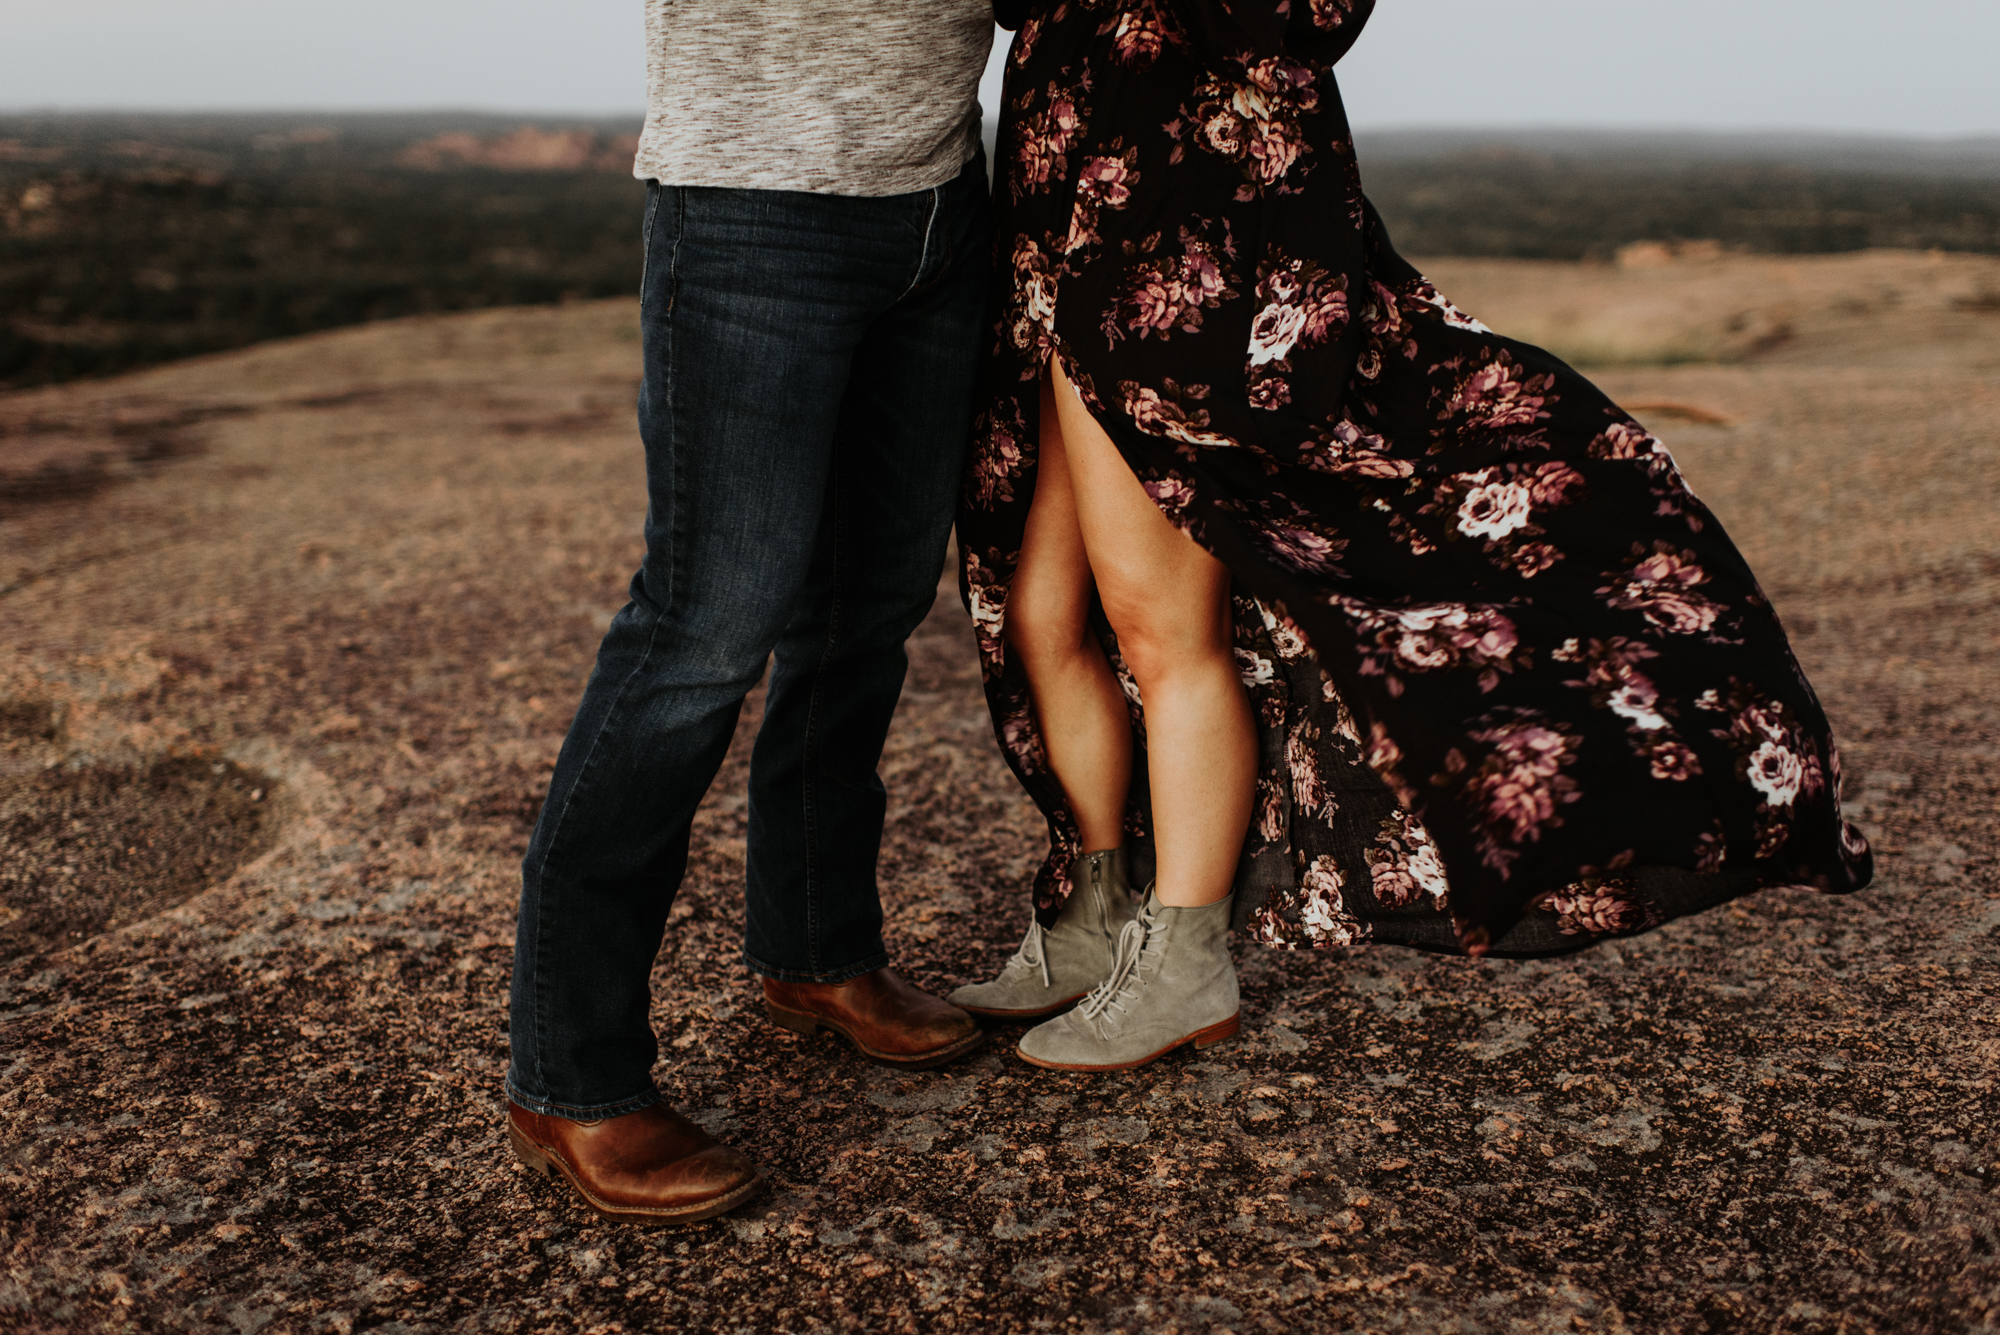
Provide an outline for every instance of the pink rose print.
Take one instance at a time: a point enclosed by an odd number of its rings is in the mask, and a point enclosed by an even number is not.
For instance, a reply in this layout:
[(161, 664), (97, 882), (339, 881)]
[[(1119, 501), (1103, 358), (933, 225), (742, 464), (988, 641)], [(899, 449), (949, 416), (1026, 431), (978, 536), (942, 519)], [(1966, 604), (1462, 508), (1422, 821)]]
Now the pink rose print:
[(1121, 382), (1122, 407), (1125, 413), (1141, 431), (1179, 441), (1186, 446), (1231, 447), (1238, 443), (1225, 436), (1208, 430), (1210, 418), (1207, 411), (1195, 406), (1210, 393), (1207, 385), (1180, 386), (1169, 377), (1163, 380), (1163, 393), (1131, 381)]
[(1776, 856), (1790, 840), (1792, 825), (1792, 812), (1790, 806), (1778, 807), (1767, 806), (1758, 811), (1756, 821), (1757, 858), (1764, 859)]
[(1275, 411), (1291, 403), (1290, 387), (1280, 375), (1272, 374), (1251, 380), (1247, 386), (1247, 397), (1251, 407), (1265, 411)]
[(1727, 842), (1719, 819), (1713, 823), (1713, 827), (1697, 837), (1695, 849), (1695, 871), (1706, 874), (1721, 870), (1727, 859)]
[(1565, 731), (1561, 725), (1544, 721), (1530, 711), (1518, 711), (1516, 719), (1470, 735), (1471, 740), (1491, 747), (1482, 763), (1464, 781), (1460, 793), (1479, 826), (1478, 840), (1484, 863), (1506, 878), (1522, 844), (1538, 841), (1545, 829), (1562, 824), (1558, 808), (1581, 798), (1576, 783), (1561, 771), (1574, 762), (1579, 740)]
[(1288, 617), (1258, 602), (1256, 608), (1276, 650), (1281, 657), (1289, 661), (1306, 660), (1314, 655), (1302, 630)]
[(1363, 429), (1349, 418), (1344, 417), (1328, 427), (1314, 429), (1312, 440), (1301, 449), (1300, 463), (1316, 471), (1340, 475), (1375, 478), (1402, 478), (1411, 476), (1414, 470), (1410, 462), (1390, 456), (1384, 437)]
[(1624, 720), (1634, 753), (1649, 762), (1652, 778), (1683, 780), (1702, 772), (1697, 755), (1674, 735), (1666, 705), (1654, 681), (1636, 665), (1659, 656), (1658, 651), (1643, 641), (1615, 636), (1582, 644), (1576, 639), (1569, 640), (1550, 655), (1554, 661), (1583, 664), (1585, 676), (1564, 681), (1562, 685), (1591, 691), (1591, 703)]
[(1633, 562), (1621, 580), (1596, 590), (1614, 608), (1639, 611), (1651, 625), (1669, 633), (1694, 634), (1708, 631), (1722, 612), (1721, 607), (1694, 590), (1709, 580), (1693, 551), (1677, 551), (1666, 541), (1657, 541), (1649, 554), (1643, 547), (1635, 547)]
[[(1015, 201), (1064, 180), (1068, 172), (1068, 153), (1085, 131), (1084, 117), (1072, 97), (1059, 84), (1049, 83), (1042, 109), (1018, 120), (1014, 150), (1015, 170), (1006, 173)], [(1025, 96), (1031, 102), (1036, 94), (1031, 92)]]
[(998, 552), (990, 552), (984, 561), (975, 551), (965, 554), (963, 574), (966, 584), (968, 603), (985, 675), (990, 678), (1000, 670), (1003, 652), (1002, 641), (1009, 584), (995, 570), (1002, 563), (1010, 572), (1018, 560), (1018, 553), (1003, 559)]
[(1787, 705), (1731, 677), (1726, 696), (1712, 688), (1695, 701), (1698, 709), (1725, 715), (1728, 726), (1711, 730), (1713, 735), (1726, 742), (1737, 755), (1737, 776), (1757, 794), (1757, 857), (1773, 857), (1790, 840), (1797, 803), (1803, 798), (1817, 798), (1827, 787), (1817, 746)]
[(1057, 276), (1049, 257), (1028, 237), (1020, 237), (1010, 258), (1014, 277), (1004, 329), (1013, 347), (1029, 354), (1028, 366), (1023, 375), (1024, 380), (1037, 378), (1054, 345), (1053, 325), (1057, 298)]
[(1152, 334), (1165, 341), (1173, 332), (1198, 333), (1202, 326), (1202, 313), (1236, 297), (1225, 261), (1232, 246), (1225, 225), (1223, 243), (1218, 247), (1203, 234), (1180, 229), (1180, 255), (1160, 255), (1159, 236), (1150, 237), (1144, 250), (1150, 257), (1132, 266), (1126, 293), (1103, 314), (1102, 329), (1108, 342), (1114, 346), (1130, 333), (1142, 339)]
[(1191, 132), (1196, 146), (1234, 161), (1246, 180), (1237, 198), (1252, 198), (1264, 188), (1290, 193), (1287, 174), (1309, 150), (1303, 122), (1319, 106), (1318, 75), (1311, 67), (1284, 57), (1271, 57), (1248, 65), (1241, 80), (1213, 71), (1194, 90), (1191, 106), (1183, 106), (1182, 119), (1168, 125), (1170, 134)]
[(1250, 333), (1249, 355), (1250, 365), (1254, 367), (1285, 359), (1305, 331), (1308, 317), (1302, 306), (1273, 303), (1265, 307), (1253, 320)]
[(1665, 452), (1664, 444), (1633, 421), (1626, 420), (1615, 423), (1597, 436), (1587, 448), (1591, 457), (1606, 459), (1634, 459)]
[(1270, 248), (1261, 264), (1257, 295), (1262, 307), (1252, 323), (1248, 362), (1253, 368), (1271, 363), (1284, 363), (1296, 346), (1314, 347), (1337, 337), (1349, 321), (1346, 274), (1329, 271), (1320, 264), (1289, 258), (1276, 246)]
[(1510, 560), (1519, 574), (1524, 578), (1532, 578), (1550, 568), (1562, 557), (1562, 553), (1551, 544), (1532, 542), (1515, 545), (1510, 555)]
[(1494, 607), (1447, 603), (1388, 609), (1330, 593), (1326, 602), (1345, 613), (1355, 625), (1361, 655), (1360, 670), (1363, 674), (1387, 676), (1389, 693), (1400, 696), (1404, 688), (1397, 671), (1477, 670), (1482, 691), (1496, 689), (1500, 673), (1517, 667), (1518, 634), (1512, 621)]
[(1608, 693), (1607, 704), (1612, 712), (1626, 719), (1636, 728), (1648, 731), (1660, 730), (1666, 726), (1666, 720), (1654, 710), (1658, 695), (1651, 682), (1641, 674), (1634, 672), (1629, 680)]
[(1686, 484), (1664, 443), (1629, 418), (1614, 422), (1589, 443), (1587, 451), (1591, 458), (1638, 461), (1649, 477), (1649, 488), (1657, 500), (1656, 513), (1662, 516), (1681, 516), (1691, 532), (1700, 532), (1705, 524), (1700, 503)]
[(1113, 56), (1119, 63), (1129, 66), (1141, 66), (1151, 64), (1167, 44), (1180, 41), (1180, 35), (1159, 0), (1137, 0), (1121, 6), (1098, 30), (1098, 36), (1111, 36)]
[(1269, 684), (1275, 680), (1275, 668), (1271, 661), (1251, 649), (1239, 646), (1233, 649), (1233, 656), (1237, 666), (1239, 676), (1247, 689)]
[(1327, 30), (1336, 29), (1351, 18), (1353, 10), (1353, 0), (1310, 0), (1310, 12), (1315, 26)]
[(1369, 333), (1381, 340), (1394, 345), (1408, 357), (1417, 355), (1414, 341), (1405, 342), (1413, 332), (1403, 306), (1403, 298), (1378, 280), (1370, 278), (1368, 298), (1361, 311), (1361, 317)]
[(1586, 881), (1537, 897), (1532, 906), (1556, 913), (1558, 917), (1558, 931), (1565, 935), (1588, 935), (1599, 936), (1630, 933), (1648, 924), (1649, 913), (1638, 899), (1635, 887), (1623, 880)]
[(1505, 348), (1481, 352), (1479, 361), (1456, 378), (1438, 415), (1440, 421), (1455, 422), (1460, 431), (1490, 431), (1529, 425), (1551, 417), (1548, 407), (1555, 402), (1553, 374), (1526, 374)]
[(1308, 940), (1317, 945), (1350, 945), (1367, 938), (1368, 928), (1347, 911), (1342, 893), (1344, 879), (1334, 859), (1322, 855), (1314, 859), (1299, 880), (1300, 927)]
[(1179, 527), (1185, 527), (1184, 521), (1188, 508), (1194, 503), (1196, 492), (1184, 480), (1174, 474), (1167, 474), (1158, 478), (1146, 481), (1142, 485), (1149, 496), (1166, 516)]
[(1285, 754), (1290, 777), (1293, 803), (1308, 816), (1325, 819), (1330, 825), (1337, 810), (1337, 803), (1325, 785), (1320, 770), (1320, 730), (1309, 721), (1301, 721), (1288, 734)]
[(1293, 515), (1267, 519), (1257, 524), (1255, 529), (1271, 556), (1296, 570), (1322, 575), (1338, 573), (1339, 558), (1348, 546), (1348, 540), (1334, 535), (1313, 521), (1309, 513), (1294, 508)]
[(1399, 770), (1405, 755), (1380, 721), (1371, 724), (1369, 737), (1364, 755), (1365, 762), (1391, 789), (1405, 808), (1414, 807), (1417, 799), (1417, 792), (1402, 776)]
[(1527, 524), (1531, 511), (1531, 494), (1527, 486), (1514, 482), (1482, 482), (1469, 489), (1457, 510), (1458, 531), (1468, 536), (1487, 538), (1504, 538)]
[(1565, 463), (1558, 461), (1550, 461), (1535, 465), (1508, 464), (1508, 476), (1520, 479), (1529, 487), (1532, 501), (1537, 508), (1546, 509), (1570, 502), (1586, 486), (1582, 475)]
[(1015, 68), (1023, 68), (1028, 64), (1040, 37), (1044, 22), (1039, 16), (1029, 16), (1022, 21), (1008, 53), (1008, 63)]
[[(1532, 903), (1512, 948), (1551, 950), (1646, 929), (1708, 901), (1689, 887), (1640, 881), (1606, 849), (1638, 849), (1647, 861), (1742, 873), (1716, 894), (1781, 882), (1844, 890), (1866, 883), (1867, 844), (1836, 818), (1838, 762), (1823, 714), (1737, 552), (1686, 485), (1664, 443), (1556, 356), (1495, 334), (1402, 260), (1368, 201), (1330, 69), (1375, 0), (1056, 0), (1030, 7), (1009, 62), (996, 168), (994, 297), (957, 521), (962, 576), (1002, 752), (1050, 823), (1049, 858), (1036, 877), (1038, 903), (1060, 903), (1080, 835), (1047, 760), (1027, 677), (1007, 640), (1007, 596), (1037, 486), (1039, 382), (1054, 355), (1159, 512), (1231, 569), (1234, 661), (1258, 730), (1255, 808), (1243, 859), (1251, 936), (1286, 947), (1379, 939), (1481, 951)], [(1123, 816), (1142, 866), (1154, 850), (1143, 782)], [(1137, 681), (1106, 639), (1138, 745), (1146, 739)]]
[(1650, 764), (1652, 778), (1671, 781), (1685, 781), (1701, 773), (1701, 766), (1695, 753), (1683, 743), (1670, 738), (1650, 742), (1643, 751)]
[(1003, 719), (1001, 730), (1001, 745), (1010, 753), (1023, 773), (1031, 774), (1043, 772), (1047, 769), (1046, 757), (1040, 735), (1030, 711), (1023, 709)]
[[(1137, 148), (1116, 156), (1094, 156), (1084, 164), (1079, 178), (1069, 231), (1063, 249), (1066, 255), (1099, 243), (1099, 220), (1103, 210), (1122, 208), (1130, 201), (1132, 187), (1140, 176), (1136, 169)], [(1122, 144), (1122, 140), (1115, 140), (1110, 147), (1116, 151)]]
[(1251, 324), (1248, 352), (1248, 380), (1253, 406), (1273, 410), (1291, 401), (1291, 390), (1282, 378), (1293, 370), (1289, 359), (1295, 349), (1317, 347), (1337, 337), (1349, 321), (1345, 274), (1328, 272), (1323, 266), (1285, 257), (1284, 251), (1272, 246), (1262, 263), (1256, 295), (1262, 305)]
[(1747, 763), (1749, 781), (1770, 805), (1789, 807), (1798, 795), (1804, 780), (1805, 767), (1800, 755), (1775, 742), (1766, 740), (1752, 753)]
[(1537, 516), (1574, 502), (1584, 491), (1584, 477), (1564, 462), (1551, 461), (1539, 464), (1507, 464), (1448, 475), (1436, 485), (1432, 501), (1419, 508), (1421, 513), (1436, 515), (1448, 521), (1446, 537), (1479, 539), (1497, 564), (1530, 579), (1553, 565), (1563, 554), (1552, 544), (1527, 541), (1545, 532)]
[(1443, 864), (1427, 831), (1413, 814), (1404, 809), (1385, 818), (1368, 853), (1374, 898), (1388, 908), (1404, 908), (1427, 896), (1437, 911), (1448, 910), (1448, 884)]
[(1258, 777), (1255, 822), (1256, 834), (1268, 843), (1284, 839), (1288, 829), (1286, 796), (1282, 784), (1267, 772)]
[(982, 413), (975, 423), (973, 456), (969, 465), (965, 493), (971, 502), (985, 509), (1014, 500), (1013, 482), (1022, 475), (1024, 455), (1021, 439), (1024, 429), (1017, 416), (1013, 422), (1005, 424), (995, 421), (991, 413)]

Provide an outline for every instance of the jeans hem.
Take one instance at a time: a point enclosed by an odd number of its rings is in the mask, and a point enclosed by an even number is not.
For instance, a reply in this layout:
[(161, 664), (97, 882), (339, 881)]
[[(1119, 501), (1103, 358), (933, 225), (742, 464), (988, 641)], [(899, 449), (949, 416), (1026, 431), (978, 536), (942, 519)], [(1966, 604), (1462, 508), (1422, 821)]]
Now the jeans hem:
[(745, 950), (742, 957), (746, 966), (757, 976), (783, 982), (837, 985), (888, 966), (890, 960), (885, 952), (879, 952), (859, 962), (839, 968), (817, 972), (790, 970), (762, 962)]
[(609, 1103), (589, 1105), (572, 1105), (531, 1098), (518, 1089), (510, 1079), (506, 1083), (506, 1093), (511, 1102), (533, 1113), (576, 1121), (596, 1121), (630, 1114), (662, 1102), (662, 1097), (656, 1088), (651, 1088), (644, 1094)]

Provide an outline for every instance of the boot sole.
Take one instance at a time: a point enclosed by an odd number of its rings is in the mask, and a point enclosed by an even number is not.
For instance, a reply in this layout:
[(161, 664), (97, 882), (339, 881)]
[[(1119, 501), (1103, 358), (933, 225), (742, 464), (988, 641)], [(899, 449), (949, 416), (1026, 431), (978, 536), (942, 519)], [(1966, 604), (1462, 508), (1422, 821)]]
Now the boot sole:
[(911, 1055), (885, 1053), (869, 1047), (840, 1023), (812, 1014), (785, 1009), (766, 1001), (767, 1018), (780, 1027), (805, 1037), (815, 1036), (822, 1028), (844, 1037), (866, 1061), (895, 1069), (924, 1070), (950, 1062), (982, 1046), (986, 1041), (985, 1032), (976, 1030), (965, 1038), (929, 1052)]
[(959, 1008), (975, 1016), (1006, 1021), (1019, 1021), (1045, 1019), (1066, 1010), (1089, 993), (1084, 992), (1043, 1007), (1032, 1009), (1000, 1009), (958, 1004)]
[(720, 1196), (681, 1207), (637, 1208), (610, 1205), (596, 1197), (576, 1177), (566, 1163), (533, 1143), (510, 1120), (508, 1127), (510, 1143), (517, 1158), (525, 1167), (547, 1178), (561, 1178), (573, 1188), (591, 1210), (608, 1221), (623, 1223), (661, 1225), (699, 1222), (725, 1213), (755, 1197), (765, 1184), (761, 1172), (748, 1182)]
[(1198, 1050), (1224, 1042), (1236, 1036), (1240, 1028), (1240, 1012), (1218, 1023), (1208, 1026), (1172, 1043), (1149, 1055), (1128, 1062), (1103, 1064), (1061, 1063), (1037, 1058), (1017, 1049), (1017, 1054), (1024, 1061), (1040, 1068), (1077, 1072), (1118, 1072), (1142, 1067), (1181, 1047), (1191, 1045)]

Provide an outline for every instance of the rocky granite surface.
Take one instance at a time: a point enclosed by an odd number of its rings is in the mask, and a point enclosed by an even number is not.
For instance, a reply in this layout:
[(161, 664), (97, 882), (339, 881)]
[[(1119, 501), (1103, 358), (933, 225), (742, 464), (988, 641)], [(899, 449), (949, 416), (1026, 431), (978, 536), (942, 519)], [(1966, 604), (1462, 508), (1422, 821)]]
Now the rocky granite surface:
[[(1784, 332), (1724, 363), (1622, 368), (1602, 378), (1663, 433), (1764, 576), (1845, 744), (1852, 807), (1878, 844), (1878, 886), (1846, 900), (1782, 890), (1559, 962), (1473, 962), (1383, 949), (1284, 954), (1239, 947), (1247, 1021), (1240, 1041), (1123, 1076), (1067, 1077), (1023, 1065), (1003, 1028), (985, 1052), (935, 1073), (893, 1074), (767, 1024), (738, 960), (744, 764), (756, 701), (698, 824), (695, 857), (655, 973), (661, 1083), (683, 1109), (769, 1166), (769, 1192), (733, 1217), (675, 1230), (608, 1227), (509, 1159), (500, 1127), (515, 864), (583, 674), (638, 548), (630, 304), (487, 313), (345, 331), (104, 382), (0, 398), (0, 1332), (837, 1331), (1996, 1332), (2000, 1306), (2000, 325), (1979, 294), (2000, 291), (1996, 262), (1878, 254), (1816, 261), (1710, 260), (1683, 290), (1711, 293), (1688, 320)], [(991, 743), (965, 618), (948, 592), (914, 643), (912, 676), (884, 766), (893, 804), (883, 871), (893, 953), (918, 983), (940, 989), (995, 969), (1019, 938), (1040, 826)], [(1651, 322), (1657, 273), (1441, 263), (1440, 282), (1491, 324), (1560, 325), (1562, 304)]]

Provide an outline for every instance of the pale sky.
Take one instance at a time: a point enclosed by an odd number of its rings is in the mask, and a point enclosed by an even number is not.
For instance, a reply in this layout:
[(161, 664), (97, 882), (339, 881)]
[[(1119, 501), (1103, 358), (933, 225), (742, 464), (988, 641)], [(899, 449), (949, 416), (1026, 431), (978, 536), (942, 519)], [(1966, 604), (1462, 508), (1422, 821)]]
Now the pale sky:
[[(1777, 129), (1946, 136), (2000, 133), (2000, 0), (1554, 0), (1380, 0), (1380, 9), (1339, 74), (1351, 117), (1360, 126)], [(639, 0), (0, 0), (0, 109), (373, 109), (456, 108), (549, 113), (627, 113), (644, 105)]]

